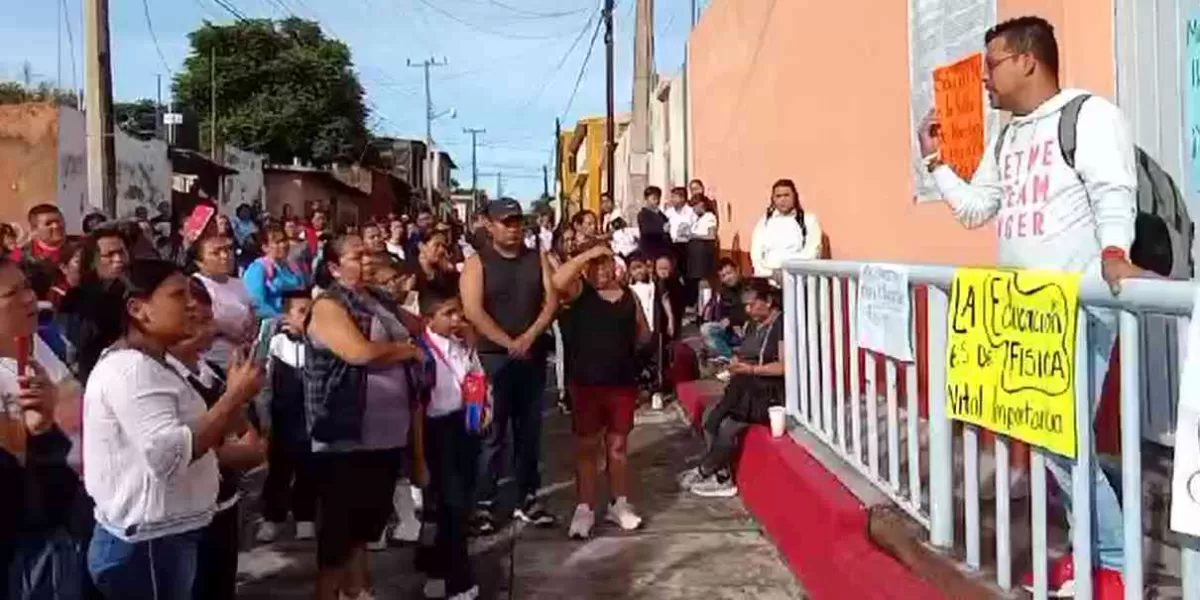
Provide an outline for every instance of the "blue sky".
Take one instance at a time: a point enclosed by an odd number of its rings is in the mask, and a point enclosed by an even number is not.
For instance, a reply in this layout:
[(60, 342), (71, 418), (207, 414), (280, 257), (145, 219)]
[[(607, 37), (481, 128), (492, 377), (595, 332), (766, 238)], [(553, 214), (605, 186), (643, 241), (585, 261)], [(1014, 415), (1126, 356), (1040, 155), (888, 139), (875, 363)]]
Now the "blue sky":
[[(319, 21), (327, 33), (349, 44), (373, 114), (369, 124), (376, 133), (417, 138), (424, 137), (424, 110), (421, 69), (406, 67), (406, 59), (448, 58), (448, 66), (432, 70), (433, 99), (437, 110), (456, 108), (457, 118), (434, 121), (434, 140), (449, 150), (460, 167), (456, 177), (466, 186), (470, 180), (470, 136), (462, 132), (463, 127), (486, 128), (479, 147), (481, 186), (495, 194), (495, 172), (504, 172), (504, 192), (527, 201), (542, 193), (541, 165), (552, 163), (554, 117), (570, 125), (580, 116), (604, 112), (604, 56), (601, 30), (574, 100), (568, 105), (590, 41), (600, 0), (222, 0), (248, 17), (283, 17), (291, 14)], [(110, 0), (115, 98), (125, 100), (156, 96), (156, 74), (163, 74), (165, 99), (169, 93), (169, 72), (179, 69), (188, 51), (186, 35), (203, 21), (230, 22), (234, 18), (215, 0)], [(83, 82), (81, 1), (0, 0), (0, 79), (22, 80), (27, 62), (34, 82), (62, 80), (64, 87)], [(656, 60), (660, 73), (680, 70), (689, 21), (689, 0), (659, 0), (656, 4)], [(628, 110), (631, 95), (634, 0), (617, 0), (615, 15), (617, 111)], [(147, 8), (159, 44), (155, 45), (147, 20)], [(582, 38), (568, 55), (568, 51), (582, 31)], [(65, 7), (61, 30), (59, 16)]]

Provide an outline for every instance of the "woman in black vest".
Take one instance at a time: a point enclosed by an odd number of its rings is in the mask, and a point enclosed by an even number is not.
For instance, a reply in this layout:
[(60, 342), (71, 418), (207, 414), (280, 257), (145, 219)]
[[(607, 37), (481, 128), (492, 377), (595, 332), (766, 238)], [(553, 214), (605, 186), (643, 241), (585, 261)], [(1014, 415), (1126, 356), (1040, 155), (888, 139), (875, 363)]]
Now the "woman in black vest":
[[(239, 486), (242, 473), (263, 463), (266, 457), (266, 441), (250, 423), (250, 412), (246, 412), (230, 436), (216, 449), (220, 478), (216, 512), (211, 523), (202, 530), (197, 555), (197, 575), (193, 588), (193, 599), (198, 600), (233, 600), (236, 595), (236, 581), (239, 546)], [(221, 367), (202, 358), (219, 334), (213, 316), (213, 301), (204, 284), (192, 278), (189, 282), (189, 292), (195, 301), (197, 310), (192, 326), (193, 336), (171, 348), (167, 363), (188, 382), (211, 409), (225, 391), (225, 374)]]
[(591, 248), (576, 256), (555, 273), (553, 280), (556, 289), (570, 306), (560, 316), (567, 325), (566, 350), (573, 366), (568, 375), (573, 402), (573, 426), (576, 442), (576, 484), (578, 501), (568, 534), (572, 538), (587, 539), (596, 520), (593, 505), (596, 493), (596, 472), (601, 444), (607, 449), (606, 466), (612, 500), (606, 512), (607, 520), (626, 531), (640, 528), (641, 521), (628, 501), (628, 479), (627, 438), (632, 429), (637, 400), (638, 348), (650, 339), (649, 326), (637, 298), (616, 276), (612, 251), (606, 242), (598, 241)]

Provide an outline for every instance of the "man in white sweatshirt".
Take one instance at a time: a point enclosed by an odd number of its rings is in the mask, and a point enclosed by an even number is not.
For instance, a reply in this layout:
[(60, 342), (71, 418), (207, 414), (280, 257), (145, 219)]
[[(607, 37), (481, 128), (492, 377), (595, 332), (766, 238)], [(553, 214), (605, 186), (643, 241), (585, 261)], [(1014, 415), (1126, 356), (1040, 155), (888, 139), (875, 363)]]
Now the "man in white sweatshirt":
[[(984, 82), (992, 107), (1013, 113), (1011, 124), (1001, 131), (1002, 140), (990, 140), (971, 182), (964, 182), (940, 160), (937, 117), (931, 112), (919, 130), (920, 149), (937, 185), (959, 221), (972, 229), (994, 220), (999, 238), (999, 266), (1052, 269), (1082, 273), (1084, 278), (1102, 277), (1117, 294), (1122, 280), (1142, 274), (1127, 258), (1134, 236), (1137, 180), (1133, 142), (1119, 109), (1103, 97), (1089, 97), (1080, 106), (1073, 169), (1059, 145), (1059, 118), (1065, 106), (1085, 92), (1059, 89), (1057, 45), (1052, 26), (1038, 17), (1024, 17), (999, 24), (987, 33)], [(1093, 462), (1093, 555), (1100, 563), (1094, 573), (1096, 599), (1123, 598), (1122, 566), (1124, 561), (1121, 508), (1109, 481)], [(1087, 327), (1091, 372), (1089, 381), (1092, 390), (1101, 390), (1116, 332), (1117, 320), (1113, 311), (1088, 308)], [(1049, 596), (1071, 597), (1076, 579), (1070, 553), (1048, 566)], [(1050, 455), (1048, 463), (1069, 508), (1072, 489), (1070, 459)], [(1032, 578), (1027, 574), (1021, 584), (1031, 586)]]

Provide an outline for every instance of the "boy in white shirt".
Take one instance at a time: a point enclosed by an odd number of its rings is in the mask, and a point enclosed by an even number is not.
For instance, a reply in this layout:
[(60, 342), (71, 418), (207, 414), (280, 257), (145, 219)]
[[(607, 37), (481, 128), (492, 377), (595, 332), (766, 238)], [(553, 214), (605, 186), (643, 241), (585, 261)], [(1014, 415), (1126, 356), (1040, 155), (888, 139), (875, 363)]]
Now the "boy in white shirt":
[(476, 351), (465, 343), (462, 337), (466, 324), (460, 299), (441, 290), (427, 289), (420, 294), (421, 310), (428, 322), (422, 341), (429, 356), (427, 369), (432, 372), (434, 381), (425, 410), (424, 438), (425, 456), (429, 474), (430, 498), (436, 500), (436, 539), (426, 571), (428, 578), (425, 588), (426, 596), (465, 600), (478, 597), (479, 589), (470, 564), (468, 534), (482, 433), (491, 424), (490, 392), (476, 422), (468, 415), (470, 408), (464, 397), (464, 389), (470, 386), (469, 379), (481, 377), (483, 369)]

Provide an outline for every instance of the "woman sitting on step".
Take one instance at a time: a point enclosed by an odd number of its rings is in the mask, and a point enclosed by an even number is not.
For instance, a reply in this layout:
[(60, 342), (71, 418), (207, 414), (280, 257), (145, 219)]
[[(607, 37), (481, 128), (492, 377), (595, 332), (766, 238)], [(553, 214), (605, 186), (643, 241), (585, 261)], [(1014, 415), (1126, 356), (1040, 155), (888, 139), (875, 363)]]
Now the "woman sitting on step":
[(703, 417), (703, 428), (708, 449), (698, 466), (680, 476), (680, 486), (701, 497), (731, 497), (737, 494), (731, 468), (742, 434), (751, 424), (767, 424), (770, 406), (782, 405), (784, 400), (784, 377), (782, 300), (780, 292), (765, 279), (752, 279), (746, 282), (742, 298), (748, 319), (743, 343), (729, 367), (731, 377), (721, 399), (706, 410)]

